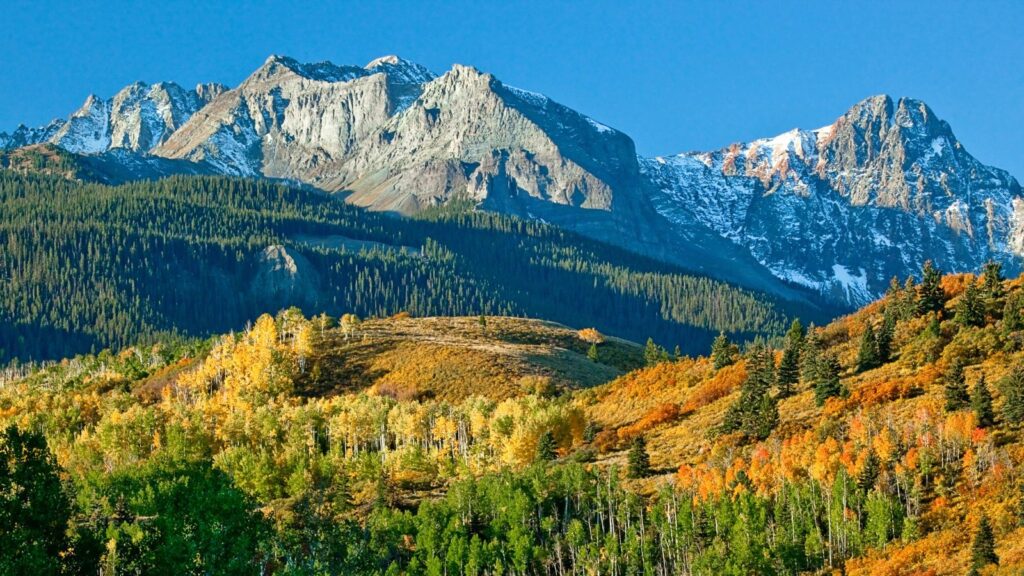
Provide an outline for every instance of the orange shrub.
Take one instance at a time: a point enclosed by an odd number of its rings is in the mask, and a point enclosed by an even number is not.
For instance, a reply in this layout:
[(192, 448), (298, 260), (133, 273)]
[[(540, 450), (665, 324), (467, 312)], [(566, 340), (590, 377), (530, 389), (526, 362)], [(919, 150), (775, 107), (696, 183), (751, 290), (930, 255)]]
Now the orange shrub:
[(665, 403), (657, 406), (646, 413), (641, 419), (630, 425), (619, 429), (618, 434), (619, 438), (623, 440), (628, 440), (633, 438), (660, 424), (673, 421), (679, 417), (680, 413), (678, 405), (671, 403)]
[(734, 389), (738, 388), (747, 377), (745, 362), (741, 362), (720, 369), (713, 378), (704, 382), (691, 392), (681, 410), (682, 415), (688, 415), (703, 407), (708, 405), (730, 394)]

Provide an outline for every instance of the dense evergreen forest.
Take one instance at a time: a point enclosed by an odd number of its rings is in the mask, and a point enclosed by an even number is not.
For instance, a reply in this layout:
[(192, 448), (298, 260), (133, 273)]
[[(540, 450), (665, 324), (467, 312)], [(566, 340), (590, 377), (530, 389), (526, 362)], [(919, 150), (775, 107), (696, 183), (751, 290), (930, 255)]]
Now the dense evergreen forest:
[(650, 337), (669, 348), (679, 345), (685, 353), (703, 350), (720, 330), (742, 337), (782, 332), (791, 305), (681, 271), (546, 225), (499, 215), (453, 209), (433, 211), (416, 220), (395, 218), (354, 208), (321, 193), (270, 183), (218, 177), (178, 177), (113, 187), (78, 183), (54, 176), (24, 175), (3, 171), (0, 182), (0, 361), (56, 358), (151, 340), (167, 334), (198, 336), (240, 328), (259, 314), (297, 305), (313, 313), (385, 316), (404, 311), (417, 316), (485, 314), (540, 317), (574, 326), (594, 326), (607, 333), (641, 341)]

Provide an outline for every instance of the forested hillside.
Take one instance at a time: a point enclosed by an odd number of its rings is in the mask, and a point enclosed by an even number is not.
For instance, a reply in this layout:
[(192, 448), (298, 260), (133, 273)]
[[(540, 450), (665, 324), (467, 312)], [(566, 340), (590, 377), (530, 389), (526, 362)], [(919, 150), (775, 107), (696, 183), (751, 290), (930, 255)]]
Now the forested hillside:
[(150, 341), (163, 334), (199, 336), (243, 328), (253, 317), (295, 304), (313, 313), (387, 316), (404, 311), (415, 316), (481, 314), (539, 317), (576, 326), (594, 326), (607, 333), (642, 341), (650, 336), (662, 344), (692, 352), (705, 348), (720, 329), (741, 337), (782, 332), (790, 304), (685, 273), (540, 223), (491, 214), (450, 209), (426, 213), (416, 221), (362, 211), (322, 194), (271, 183), (214, 177), (178, 177), (111, 187), (6, 171), (0, 174), (0, 359), (47, 359)]
[[(676, 357), (650, 341), (641, 355), (647, 366), (594, 389), (557, 385), (549, 360), (527, 351), (514, 389), (498, 384), (502, 377), (459, 370), (460, 360), (402, 363), (392, 355), (396, 339), (417, 343), (400, 353), (435, 355), (434, 340), (450, 333), (453, 347), (475, 330), (482, 348), (496, 354), (542, 349), (586, 356), (595, 376), (640, 361), (640, 350), (588, 328), (575, 333), (552, 325), (492, 317), (438, 320), (303, 317), (294, 310), (258, 318), (248, 330), (202, 342), (170, 342), (80, 357), (22, 375), (10, 368), (0, 390), (0, 486), (0, 514), (11, 520), (0, 547), (4, 573), (103, 573), (340, 574), (858, 574), (1018, 574), (1024, 565), (1024, 494), (1021, 462), (1024, 449), (1024, 282), (1003, 280), (995, 264), (983, 276), (945, 276), (928, 266), (921, 282), (895, 282), (886, 298), (822, 328), (794, 323), (777, 350), (760, 341), (741, 347), (718, 337), (706, 358)], [(396, 387), (423, 377), (407, 371), (414, 365), (447, 372), (459, 392)], [(358, 377), (369, 365), (385, 371), (376, 378)], [(363, 367), (354, 372), (336, 367), (348, 361)], [(559, 366), (590, 372), (576, 360)]]

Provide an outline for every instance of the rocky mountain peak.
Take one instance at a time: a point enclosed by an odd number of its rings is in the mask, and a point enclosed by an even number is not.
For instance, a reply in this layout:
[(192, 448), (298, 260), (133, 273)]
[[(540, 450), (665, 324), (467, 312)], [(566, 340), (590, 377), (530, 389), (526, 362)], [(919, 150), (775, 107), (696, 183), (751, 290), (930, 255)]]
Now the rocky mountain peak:
[(436, 78), (435, 74), (422, 65), (406, 60), (395, 55), (387, 55), (375, 59), (368, 63), (364, 68), (371, 73), (383, 72), (393, 82), (403, 84), (423, 84)]

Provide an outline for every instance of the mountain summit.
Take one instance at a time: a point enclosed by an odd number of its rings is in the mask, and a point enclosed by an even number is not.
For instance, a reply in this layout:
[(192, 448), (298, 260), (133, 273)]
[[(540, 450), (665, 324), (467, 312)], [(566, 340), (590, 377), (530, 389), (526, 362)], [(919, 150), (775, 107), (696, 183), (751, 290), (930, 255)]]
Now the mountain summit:
[(975, 270), (987, 259), (1001, 260), (1011, 272), (1019, 270), (1024, 247), (1024, 210), (1019, 183), (1004, 171), (983, 165), (965, 150), (946, 123), (921, 101), (880, 95), (857, 103), (831, 125), (733, 145), (714, 151), (642, 159), (629, 136), (535, 92), (516, 88), (472, 67), (456, 65), (441, 75), (394, 55), (377, 58), (364, 66), (306, 63), (275, 54), (233, 90), (212, 83), (187, 91), (172, 83), (129, 85), (108, 101), (92, 95), (69, 119), (0, 136), (0, 146), (14, 148), (47, 141), (74, 153), (97, 156), (121, 179), (155, 177), (173, 169), (295, 181), (342, 195), (354, 205), (408, 215), (455, 199), (471, 201), (480, 208), (548, 221), (601, 240), (708, 275), (789, 296), (814, 294), (842, 305), (860, 305), (882, 294), (892, 276), (915, 273), (928, 258), (947, 271)]

